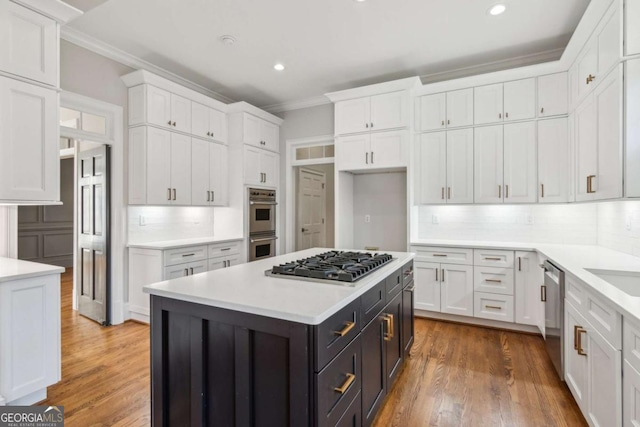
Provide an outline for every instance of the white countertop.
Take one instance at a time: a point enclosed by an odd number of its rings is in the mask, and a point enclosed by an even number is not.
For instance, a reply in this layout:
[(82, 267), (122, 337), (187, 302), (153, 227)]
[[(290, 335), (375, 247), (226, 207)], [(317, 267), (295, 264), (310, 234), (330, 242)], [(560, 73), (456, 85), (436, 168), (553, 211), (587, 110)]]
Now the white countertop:
[(640, 273), (640, 258), (603, 247), (592, 245), (576, 245), (533, 243), (482, 241), (445, 240), (424, 240), (412, 241), (411, 245), (419, 246), (462, 247), (487, 249), (485, 248), (512, 250), (535, 251), (552, 262), (566, 273), (573, 275), (598, 294), (611, 302), (625, 315), (640, 320), (640, 297), (631, 296), (590, 272), (586, 269), (607, 270), (613, 270)]
[(393, 256), (394, 260), (367, 276), (359, 280), (354, 287), (339, 284), (321, 283), (266, 276), (265, 271), (276, 265), (311, 256), (330, 250), (325, 248), (315, 248), (235, 266), (144, 286), (145, 293), (201, 304), (313, 325), (319, 324), (373, 287), (382, 280), (414, 257), (413, 253), (386, 252)]
[(207, 237), (202, 238), (196, 238), (160, 241), (141, 243), (130, 243), (126, 246), (130, 248), (153, 249), (163, 250), (166, 249), (172, 249), (191, 246), (238, 241), (244, 240), (242, 237), (229, 238)]
[(4, 282), (33, 277), (55, 274), (62, 274), (65, 270), (63, 267), (55, 266), (9, 258), (0, 257), (0, 282)]

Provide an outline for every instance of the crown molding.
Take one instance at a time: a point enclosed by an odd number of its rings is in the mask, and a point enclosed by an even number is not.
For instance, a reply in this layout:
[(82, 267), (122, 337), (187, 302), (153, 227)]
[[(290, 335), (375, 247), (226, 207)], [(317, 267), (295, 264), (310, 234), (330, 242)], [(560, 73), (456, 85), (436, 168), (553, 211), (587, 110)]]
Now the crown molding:
[(332, 102), (335, 102), (386, 93), (414, 89), (422, 85), (420, 79), (416, 76), (407, 78), (390, 81), (338, 91), (325, 94)]
[(60, 0), (11, 0), (15, 3), (36, 11), (53, 19), (63, 25), (82, 15), (82, 11)]
[(249, 113), (255, 116), (277, 125), (280, 126), (284, 121), (283, 119), (272, 114), (266, 111), (262, 108), (256, 107), (246, 102), (242, 101), (227, 105), (227, 114), (244, 113)]
[(323, 95), (319, 95), (321, 96), (317, 96), (299, 100), (289, 101), (286, 102), (273, 104), (262, 107), (262, 109), (271, 113), (278, 113), (295, 110), (309, 108), (332, 103), (330, 99)]
[(60, 33), (61, 38), (71, 43), (113, 60), (136, 70), (146, 70), (166, 79), (217, 100), (226, 104), (235, 102), (234, 100), (212, 90), (186, 79), (176, 74), (128, 53), (122, 50), (68, 26), (62, 26)]

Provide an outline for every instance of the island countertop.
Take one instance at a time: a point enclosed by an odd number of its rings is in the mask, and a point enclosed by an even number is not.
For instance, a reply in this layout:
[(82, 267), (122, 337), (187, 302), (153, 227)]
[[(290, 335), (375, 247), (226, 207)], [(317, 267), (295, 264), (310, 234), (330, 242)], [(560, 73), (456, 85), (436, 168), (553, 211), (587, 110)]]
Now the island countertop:
[(354, 287), (340, 282), (331, 282), (323, 283), (292, 279), (266, 276), (265, 271), (270, 270), (273, 266), (308, 257), (334, 249), (322, 248), (313, 248), (226, 268), (144, 286), (144, 292), (163, 297), (291, 321), (312, 325), (320, 324), (333, 314), (353, 301), (414, 258), (414, 253), (396, 252), (387, 252), (395, 259), (354, 283)]
[(10, 258), (0, 257), (0, 282), (12, 281), (15, 280), (54, 274), (59, 274), (64, 273), (65, 269), (62, 267), (33, 262)]

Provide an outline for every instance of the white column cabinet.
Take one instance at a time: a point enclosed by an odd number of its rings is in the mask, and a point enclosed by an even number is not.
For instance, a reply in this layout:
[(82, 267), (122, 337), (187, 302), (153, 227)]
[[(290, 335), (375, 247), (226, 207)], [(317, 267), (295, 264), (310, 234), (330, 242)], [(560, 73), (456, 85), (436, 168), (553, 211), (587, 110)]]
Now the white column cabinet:
[(503, 182), (503, 125), (484, 127), (474, 129), (474, 199), (475, 203), (502, 203), (504, 195)]
[(446, 105), (447, 117), (446, 124), (448, 128), (468, 126), (473, 125), (474, 114), (473, 95), (473, 88), (465, 89), (446, 93)]
[(510, 121), (532, 119), (535, 117), (536, 103), (536, 78), (532, 78), (504, 83), (504, 121)]
[(503, 194), (505, 203), (535, 203), (537, 199), (537, 188), (536, 171), (537, 167), (536, 146), (536, 129), (535, 122), (525, 122), (521, 123), (504, 125), (504, 185)]
[(569, 202), (569, 193), (568, 188), (570, 179), (569, 172), (569, 161), (568, 118), (555, 118), (557, 119), (543, 120), (538, 122), (538, 163), (539, 203), (546, 203)]
[(474, 301), (473, 266), (442, 264), (440, 277), (441, 285), (441, 312), (465, 316), (473, 316)]
[(566, 72), (565, 72), (538, 77), (538, 92), (538, 104), (537, 111), (538, 117), (547, 117), (566, 114), (568, 113), (568, 78)]
[(539, 317), (543, 309), (543, 304), (540, 297), (540, 287), (543, 282), (543, 271), (538, 264), (538, 257), (536, 252), (530, 252), (516, 251), (515, 276), (515, 322), (519, 324), (538, 326), (540, 321)]
[(417, 198), (418, 203), (423, 204), (437, 204), (446, 203), (447, 171), (447, 132), (435, 132), (420, 135), (416, 142), (416, 148), (415, 152), (417, 164), (415, 169), (417, 182), (416, 187), (418, 191)]
[(447, 131), (446, 158), (446, 190), (444, 195), (448, 203), (462, 204), (467, 203), (473, 203), (474, 197), (474, 135), (472, 129), (465, 129), (461, 130)]
[(474, 88), (474, 124), (478, 125), (483, 124), (494, 123), (503, 121), (503, 83), (484, 86)]

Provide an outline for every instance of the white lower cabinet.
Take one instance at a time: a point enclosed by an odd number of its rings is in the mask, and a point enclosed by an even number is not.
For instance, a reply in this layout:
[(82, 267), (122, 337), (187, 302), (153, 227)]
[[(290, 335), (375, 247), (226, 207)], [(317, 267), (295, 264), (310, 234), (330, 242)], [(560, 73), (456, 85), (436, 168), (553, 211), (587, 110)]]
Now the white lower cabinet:
[(415, 261), (416, 286), (415, 307), (418, 309), (467, 316), (473, 316), (473, 267), (466, 265), (443, 264)]
[(541, 297), (541, 291), (540, 287), (543, 283), (544, 278), (543, 273), (543, 269), (539, 267), (537, 252), (532, 252), (516, 251), (516, 256), (514, 293), (515, 297), (515, 323), (535, 326), (539, 326), (541, 314), (544, 310), (544, 306)]
[(479, 292), (474, 292), (474, 317), (507, 322), (513, 322), (514, 318), (514, 296), (491, 293)]
[(415, 281), (416, 286), (415, 291), (415, 308), (422, 310), (440, 312), (441, 304), (440, 266), (440, 264), (420, 261), (414, 261)]
[(564, 371), (565, 381), (582, 412), (586, 414), (587, 406), (587, 369), (588, 369), (586, 357), (578, 353), (577, 338), (577, 328), (586, 324), (584, 319), (568, 300), (565, 300), (565, 310)]
[(625, 361), (623, 368), (623, 427), (636, 427), (640, 426), (640, 373), (630, 365), (628, 361)]

